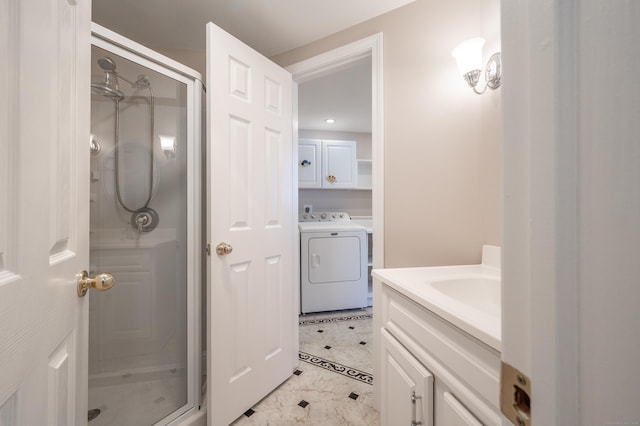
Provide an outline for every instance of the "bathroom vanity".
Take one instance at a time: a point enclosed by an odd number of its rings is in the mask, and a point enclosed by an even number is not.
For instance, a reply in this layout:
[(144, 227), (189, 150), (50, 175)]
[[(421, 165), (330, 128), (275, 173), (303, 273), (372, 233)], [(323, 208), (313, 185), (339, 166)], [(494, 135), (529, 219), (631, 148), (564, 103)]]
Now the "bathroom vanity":
[(374, 358), (375, 392), (378, 399), (382, 425), (454, 426), (459, 425), (501, 425), (499, 402), (500, 366), (500, 290), (499, 247), (484, 246), (483, 251), (483, 264), (442, 267), (385, 269), (374, 270)]

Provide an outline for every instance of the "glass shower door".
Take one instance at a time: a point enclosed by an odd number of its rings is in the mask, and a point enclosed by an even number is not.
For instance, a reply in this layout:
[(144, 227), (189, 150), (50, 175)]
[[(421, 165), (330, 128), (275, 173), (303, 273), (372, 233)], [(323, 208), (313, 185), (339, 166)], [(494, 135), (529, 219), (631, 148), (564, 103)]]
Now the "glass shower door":
[(89, 354), (89, 426), (165, 424), (198, 405), (196, 347), (197, 347), (194, 314), (198, 266), (193, 255), (197, 243), (194, 239), (198, 226), (194, 223), (197, 200), (193, 200), (197, 183), (196, 148), (194, 133), (194, 81), (124, 49), (94, 39), (92, 50), (90, 258), (92, 271), (109, 271), (115, 276), (115, 286), (108, 292), (93, 292), (90, 297)]

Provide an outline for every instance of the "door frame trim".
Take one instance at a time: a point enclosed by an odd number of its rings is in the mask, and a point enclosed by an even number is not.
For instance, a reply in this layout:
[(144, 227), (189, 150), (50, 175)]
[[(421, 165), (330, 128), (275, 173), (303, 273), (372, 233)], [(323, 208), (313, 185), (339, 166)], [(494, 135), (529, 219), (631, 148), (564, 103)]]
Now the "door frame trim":
[[(372, 170), (373, 178), (372, 182), (373, 254), (373, 268), (384, 268), (384, 111), (383, 46), (383, 33), (378, 33), (296, 63), (285, 68), (292, 74), (295, 85), (338, 71), (363, 58), (371, 57), (372, 89)], [(297, 90), (294, 90), (293, 109), (297, 117), (298, 105)], [(293, 133), (295, 146), (297, 146), (297, 126)], [(297, 215), (297, 204), (294, 208)]]

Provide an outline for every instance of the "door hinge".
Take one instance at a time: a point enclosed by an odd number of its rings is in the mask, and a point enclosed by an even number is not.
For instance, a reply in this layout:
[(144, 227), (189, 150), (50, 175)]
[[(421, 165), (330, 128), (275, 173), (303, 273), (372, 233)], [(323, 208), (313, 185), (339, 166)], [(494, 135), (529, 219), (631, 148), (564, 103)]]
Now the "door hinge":
[(205, 249), (205, 253), (208, 255), (206, 256), (211, 256), (211, 244), (209, 243), (207, 243)]
[(500, 403), (501, 411), (505, 417), (511, 421), (511, 423), (517, 426), (531, 426), (531, 381), (527, 376), (511, 365), (501, 362), (500, 393)]

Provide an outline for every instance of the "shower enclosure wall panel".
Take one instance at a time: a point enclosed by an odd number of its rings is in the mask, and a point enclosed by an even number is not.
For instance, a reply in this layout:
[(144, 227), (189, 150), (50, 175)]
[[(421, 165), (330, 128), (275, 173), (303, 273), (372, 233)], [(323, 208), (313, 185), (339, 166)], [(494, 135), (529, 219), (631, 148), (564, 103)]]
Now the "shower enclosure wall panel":
[(110, 247), (91, 250), (91, 257), (100, 259), (101, 266), (118, 277), (118, 291), (92, 294), (91, 308), (91, 337), (92, 353), (90, 371), (91, 376), (99, 374), (117, 374), (123, 371), (130, 373), (137, 370), (145, 371), (178, 368), (185, 368), (184, 362), (178, 364), (175, 357), (178, 346), (178, 331), (172, 319), (178, 316), (177, 300), (184, 300), (186, 296), (177, 297), (175, 286), (177, 280), (175, 254), (178, 244), (174, 241), (170, 241), (147, 248)]
[[(174, 256), (178, 247), (176, 232), (181, 222), (174, 205), (184, 179), (176, 163), (154, 152), (154, 177), (153, 208), (162, 213), (158, 227), (153, 232), (140, 234), (130, 224), (130, 215), (115, 203), (113, 126), (114, 114), (113, 102), (93, 101), (92, 116), (95, 123), (94, 134), (102, 146), (103, 157), (96, 157), (92, 169), (92, 202), (100, 208), (92, 209), (93, 223), (101, 226), (92, 228), (91, 260), (101, 265), (92, 269), (109, 270), (118, 277), (117, 291), (96, 294), (90, 305), (90, 315), (97, 320), (91, 323), (91, 374), (117, 373), (125, 369), (179, 367), (171, 358), (171, 349), (175, 350), (175, 337), (171, 346), (169, 340), (178, 333), (169, 318), (177, 318), (177, 301), (186, 299), (184, 294), (175, 294), (175, 285), (182, 273)], [(149, 177), (145, 163), (149, 159), (145, 144), (150, 138), (148, 127), (143, 124), (149, 121), (147, 104), (135, 96), (131, 103), (121, 102), (120, 146), (129, 157), (120, 160), (126, 165), (120, 171), (122, 197), (126, 204), (135, 205), (136, 200), (144, 199)], [(156, 133), (174, 135), (183, 134), (186, 123), (177, 118), (186, 116), (184, 109), (174, 105), (158, 105), (163, 100), (156, 98)]]
[[(98, 65), (101, 59), (115, 69), (109, 77), (116, 77), (123, 97), (117, 102), (95, 90), (92, 96), (91, 133), (100, 145), (100, 151), (91, 155), (91, 270), (107, 270), (114, 275), (117, 284), (108, 292), (91, 294), (90, 307), (89, 408), (101, 408), (102, 412), (91, 425), (172, 424), (185, 414), (197, 411), (200, 403), (199, 350), (200, 232), (200, 76), (195, 72), (95, 24), (92, 54), (92, 87), (103, 81), (105, 70)], [(144, 231), (134, 220), (137, 210), (143, 208), (155, 211), (154, 227)], [(159, 140), (160, 135), (175, 137), (175, 153), (164, 153)], [(152, 88), (133, 86), (126, 81), (139, 81), (142, 74)], [(153, 131), (150, 119), (153, 110)]]

